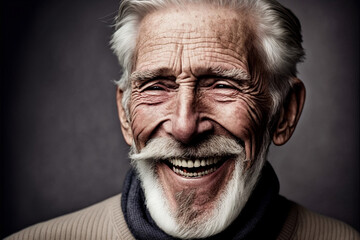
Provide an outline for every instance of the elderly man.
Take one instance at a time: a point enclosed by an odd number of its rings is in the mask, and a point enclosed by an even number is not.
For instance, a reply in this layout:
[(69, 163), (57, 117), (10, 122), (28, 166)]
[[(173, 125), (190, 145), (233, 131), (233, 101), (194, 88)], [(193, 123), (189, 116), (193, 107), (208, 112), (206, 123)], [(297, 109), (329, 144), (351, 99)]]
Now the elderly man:
[(127, 175), (122, 194), (80, 211), (33, 226), (9, 237), (9, 239), (219, 239), (359, 239), (358, 233), (343, 223), (314, 213), (278, 195), (279, 187), (276, 175), (266, 160), (267, 151), (271, 141), (277, 145), (283, 145), (291, 137), (301, 113), (305, 98), (304, 84), (296, 76), (296, 66), (304, 56), (299, 20), (288, 10), (273, 0), (197, 0), (124, 0), (121, 4), (115, 32), (111, 43), (124, 71), (118, 83), (117, 101), (122, 131), (126, 141), (131, 147), (130, 156), (133, 168)]

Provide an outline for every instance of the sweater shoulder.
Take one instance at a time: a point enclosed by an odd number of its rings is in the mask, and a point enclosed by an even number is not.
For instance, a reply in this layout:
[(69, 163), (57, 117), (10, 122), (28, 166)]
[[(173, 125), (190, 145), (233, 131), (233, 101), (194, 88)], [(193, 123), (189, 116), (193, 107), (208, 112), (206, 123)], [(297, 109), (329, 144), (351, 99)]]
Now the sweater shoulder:
[(283, 228), (282, 233), (287, 233), (287, 239), (298, 240), (360, 240), (360, 236), (358, 232), (353, 228), (349, 225), (343, 222), (311, 211), (304, 207), (298, 204), (293, 203), (291, 207), (290, 211)]
[(102, 239), (130, 239), (123, 236), (129, 234), (129, 232), (122, 214), (120, 203), (121, 196), (120, 194), (78, 211), (68, 214), (40, 223), (33, 225), (7, 237), (5, 240), (38, 240), (53, 239), (57, 240), (68, 239), (70, 240), (75, 239), (93, 240)]

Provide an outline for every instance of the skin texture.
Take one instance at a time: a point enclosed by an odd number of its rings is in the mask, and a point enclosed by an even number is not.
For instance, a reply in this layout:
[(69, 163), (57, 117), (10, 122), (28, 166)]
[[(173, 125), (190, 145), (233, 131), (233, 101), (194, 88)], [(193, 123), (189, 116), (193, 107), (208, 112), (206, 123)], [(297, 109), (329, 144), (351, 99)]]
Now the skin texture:
[[(157, 137), (170, 137), (186, 145), (194, 144), (209, 135), (222, 135), (233, 138), (245, 147), (248, 169), (256, 157), (262, 141), (262, 137), (269, 121), (268, 117), (271, 107), (271, 99), (268, 90), (268, 81), (262, 73), (262, 66), (252, 45), (253, 37), (253, 19), (245, 13), (240, 14), (234, 10), (214, 8), (210, 6), (189, 6), (181, 9), (175, 7), (151, 13), (141, 21), (134, 59), (134, 65), (131, 76), (132, 86), (130, 105), (130, 123), (126, 118), (124, 110), (121, 105), (122, 91), (118, 90), (117, 98), (120, 118), (125, 139), (128, 144), (135, 143), (137, 149), (141, 150), (150, 139)], [(212, 174), (196, 179), (189, 179), (178, 176), (163, 163), (158, 163), (157, 172), (161, 184), (172, 208), (178, 208), (176, 197), (180, 191), (194, 194), (193, 207), (200, 213), (212, 208), (231, 176), (235, 162), (229, 158), (222, 167)], [(294, 89), (290, 93), (282, 109), (272, 137), (275, 144), (281, 145), (289, 139), (295, 127), (303, 106), (305, 93), (301, 80), (295, 79)]]

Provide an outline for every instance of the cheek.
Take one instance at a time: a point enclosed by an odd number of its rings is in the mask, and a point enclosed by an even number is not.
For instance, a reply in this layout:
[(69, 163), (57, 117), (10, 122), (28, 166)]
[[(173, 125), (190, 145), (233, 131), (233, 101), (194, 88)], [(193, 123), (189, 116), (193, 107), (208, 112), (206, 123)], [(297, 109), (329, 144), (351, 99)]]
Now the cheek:
[(131, 127), (133, 132), (134, 140), (138, 148), (143, 148), (148, 140), (150, 139), (152, 134), (156, 129), (166, 118), (170, 113), (169, 106), (171, 106), (171, 101), (150, 101), (149, 97), (145, 97), (140, 95), (135, 92), (132, 95), (132, 100), (130, 112), (131, 118)]
[(242, 96), (238, 96), (228, 101), (217, 101), (215, 97), (204, 98), (204, 105), (210, 118), (218, 124), (221, 130), (216, 134), (223, 134), (219, 132), (224, 131), (242, 141), (245, 145), (246, 155), (247, 159), (255, 159), (262, 142), (263, 130), (263, 123), (267, 120), (263, 118), (262, 111), (255, 101), (250, 98)]
[(242, 101), (235, 101), (230, 103), (216, 103), (211, 104), (210, 109), (213, 116), (214, 114), (214, 120), (218, 123), (229, 132), (236, 137), (241, 139), (243, 141), (247, 140), (252, 135), (252, 129), (255, 129), (256, 125), (254, 121), (249, 117), (247, 105)]
[(215, 91), (204, 91), (201, 95), (201, 104), (204, 108), (203, 111), (210, 115), (213, 121), (217, 122), (222, 127), (227, 131), (236, 137), (241, 139), (243, 141), (251, 137), (251, 136), (257, 128), (261, 121), (261, 116), (258, 116), (258, 112), (256, 103), (249, 97), (245, 95), (241, 94), (237, 91), (232, 91), (228, 90), (228, 92), (221, 90), (221, 94)]

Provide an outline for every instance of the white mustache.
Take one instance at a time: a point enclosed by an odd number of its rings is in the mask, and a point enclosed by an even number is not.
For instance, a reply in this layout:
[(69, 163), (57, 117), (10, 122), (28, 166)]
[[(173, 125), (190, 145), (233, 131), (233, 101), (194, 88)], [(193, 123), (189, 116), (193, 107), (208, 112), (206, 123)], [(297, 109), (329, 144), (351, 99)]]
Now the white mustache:
[(134, 149), (130, 152), (129, 156), (133, 161), (150, 160), (154, 161), (158, 161), (171, 158), (185, 158), (192, 159), (197, 158), (216, 157), (236, 155), (239, 156), (244, 155), (240, 158), (245, 160), (245, 152), (244, 147), (235, 140), (224, 136), (214, 135), (210, 137), (205, 139), (199, 143), (195, 144), (191, 146), (186, 146), (172, 138), (163, 137), (161, 138), (155, 138), (149, 141), (145, 147), (138, 153), (135, 152)]

